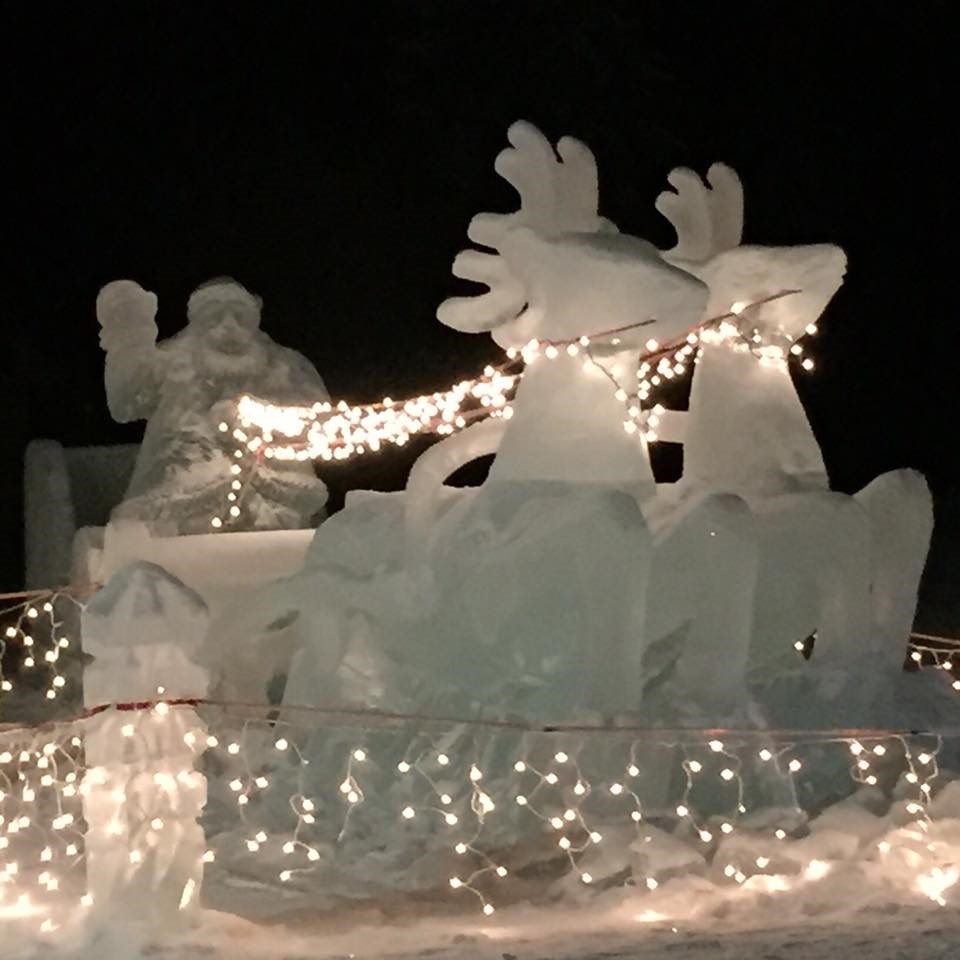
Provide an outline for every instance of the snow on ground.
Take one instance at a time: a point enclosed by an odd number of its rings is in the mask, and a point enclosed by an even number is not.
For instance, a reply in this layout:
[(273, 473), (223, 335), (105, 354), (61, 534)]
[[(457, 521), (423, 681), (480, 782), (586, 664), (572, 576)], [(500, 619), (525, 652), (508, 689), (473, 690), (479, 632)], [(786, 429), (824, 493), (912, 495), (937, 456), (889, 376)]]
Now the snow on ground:
[[(85, 936), (82, 945), (71, 947), (67, 939), (45, 944), (19, 942), (16, 949), (0, 947), (5, 960), (269, 960), (708, 960), (955, 960), (960, 949), (960, 916), (951, 897), (955, 889), (948, 883), (935, 890), (891, 867), (891, 858), (886, 855), (868, 863), (848, 864), (836, 861), (800, 875), (757, 875), (740, 884), (718, 882), (706, 876), (677, 876), (652, 891), (630, 886), (592, 893), (577, 904), (568, 899), (547, 905), (520, 903), (498, 909), (492, 917), (423, 896), (344, 903), (323, 909), (315, 899), (295, 900), (271, 922), (252, 922), (234, 913), (205, 908), (188, 931), (143, 943), (123, 929), (123, 915), (107, 914), (102, 935)], [(251, 914), (251, 898), (268, 899), (267, 886), (217, 880), (208, 892), (228, 910)], [(945, 896), (944, 908), (927, 899), (933, 894)]]
[[(70, 960), (133, 960), (138, 957), (172, 960), (416, 960), (643, 960), (832, 960), (843, 957), (867, 960), (954, 960), (960, 948), (960, 916), (953, 910), (891, 907), (868, 911), (851, 918), (797, 921), (777, 925), (768, 915), (758, 924), (720, 918), (676, 926), (672, 922), (644, 923), (641, 928), (629, 931), (609, 927), (610, 918), (566, 913), (507, 913), (494, 925), (479, 925), (468, 919), (409, 923), (401, 927), (375, 924), (344, 933), (311, 929), (306, 921), (292, 926), (259, 926), (225, 914), (206, 912), (198, 929), (178, 942), (161, 947), (152, 945), (140, 951), (122, 945), (112, 950), (103, 945), (70, 956)], [(30, 960), (52, 956), (46, 951), (31, 955)]]

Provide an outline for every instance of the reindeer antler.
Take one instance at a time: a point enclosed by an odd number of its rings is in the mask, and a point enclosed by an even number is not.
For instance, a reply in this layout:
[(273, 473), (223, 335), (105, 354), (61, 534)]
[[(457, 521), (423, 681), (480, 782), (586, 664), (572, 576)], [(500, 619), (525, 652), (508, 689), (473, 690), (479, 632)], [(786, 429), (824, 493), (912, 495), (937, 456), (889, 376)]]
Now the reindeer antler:
[(705, 280), (711, 292), (706, 315), (715, 316), (727, 311), (735, 302), (759, 304), (748, 312), (750, 325), (769, 336), (782, 335), (794, 340), (819, 316), (842, 283), (847, 260), (841, 248), (825, 244), (783, 248), (740, 245), (743, 222), (743, 189), (736, 172), (722, 163), (711, 165), (704, 183), (691, 169), (677, 168), (667, 177), (674, 190), (661, 193), (655, 205), (677, 231), (678, 245), (663, 254), (665, 259)]
[(701, 263), (740, 244), (743, 225), (743, 190), (739, 178), (733, 169), (719, 162), (709, 168), (705, 183), (692, 169), (676, 168), (668, 175), (668, 181), (675, 190), (660, 193), (655, 203), (656, 208), (673, 226), (677, 234), (678, 241), (676, 246), (663, 254), (668, 260)]
[(555, 150), (541, 132), (530, 123), (520, 121), (510, 126), (507, 136), (511, 146), (500, 153), (495, 162), (495, 171), (515, 188), (520, 198), (520, 210), (510, 214), (481, 213), (474, 217), (468, 228), (468, 238), (477, 245), (498, 251), (494, 254), (471, 250), (462, 251), (455, 259), (452, 270), (455, 276), (485, 284), (490, 291), (471, 297), (450, 298), (440, 305), (437, 315), (441, 323), (464, 332), (488, 331), (517, 317), (527, 301), (527, 291), (499, 254), (508, 231), (517, 227), (526, 227), (545, 237), (571, 232), (596, 232), (613, 226), (598, 216), (598, 185), (595, 159), (588, 147), (576, 139), (565, 137), (559, 141)]

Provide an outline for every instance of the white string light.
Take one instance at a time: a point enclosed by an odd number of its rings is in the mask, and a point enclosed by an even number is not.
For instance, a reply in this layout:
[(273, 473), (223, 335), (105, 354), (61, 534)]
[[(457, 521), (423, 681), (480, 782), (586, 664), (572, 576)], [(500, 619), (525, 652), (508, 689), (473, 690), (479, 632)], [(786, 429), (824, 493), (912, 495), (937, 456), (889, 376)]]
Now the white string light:
[[(734, 302), (727, 313), (707, 321), (665, 347), (649, 339), (639, 367), (636, 393), (629, 394), (594, 355), (594, 347), (617, 347), (622, 329), (561, 341), (535, 341), (507, 350), (507, 362), (499, 367), (487, 366), (480, 377), (462, 381), (446, 391), (398, 402), (388, 398), (374, 404), (358, 406), (325, 402), (306, 407), (269, 405), (245, 396), (238, 401), (236, 425), (223, 422), (218, 427), (235, 441), (230, 486), (224, 511), (211, 519), (211, 530), (228, 530), (241, 525), (245, 496), (262, 460), (342, 460), (381, 449), (384, 444), (405, 445), (414, 434), (449, 434), (487, 416), (510, 418), (514, 414), (510, 399), (522, 375), (522, 365), (545, 359), (584, 355), (584, 367), (603, 369), (626, 407), (625, 429), (647, 443), (658, 442), (656, 429), (665, 410), (661, 403), (645, 406), (662, 382), (687, 374), (698, 361), (703, 344), (723, 343), (729, 349), (753, 354), (761, 364), (772, 365), (786, 373), (788, 358), (803, 356), (804, 344), (786, 334), (763, 332), (748, 321), (757, 307), (799, 291), (784, 291), (752, 303)], [(70, 622), (55, 615), (61, 599), (80, 607), (77, 590), (58, 590), (34, 594), (7, 612), (0, 629), (0, 658), (10, 644), (20, 643), (24, 651), (21, 666), (27, 671), (44, 670), (47, 681), (44, 697), (55, 701), (69, 682), (60, 665), (62, 657), (77, 643), (70, 633)], [(953, 670), (953, 651), (913, 642), (910, 657), (919, 666), (931, 665), (948, 672)], [(14, 681), (0, 669), (0, 701), (14, 690)], [(811, 322), (804, 331), (805, 337), (817, 334), (817, 325)], [(796, 649), (807, 656), (808, 643), (797, 640)], [(960, 694), (960, 676), (950, 678), (952, 688)], [(801, 369), (812, 370), (812, 361), (804, 360)]]
[[(23, 600), (8, 608), (0, 616), (0, 664), (8, 648), (18, 645), (22, 650), (20, 665), (22, 669), (41, 678), (45, 684), (43, 695), (49, 701), (57, 700), (68, 683), (64, 669), (65, 662), (79, 652), (75, 631), (82, 606), (80, 597), (86, 592), (63, 588), (54, 590), (23, 593)], [(0, 702), (15, 690), (14, 678), (4, 673), (0, 665)]]
[[(331, 826), (340, 845), (352, 837), (351, 818), (372, 802), (380, 819), (365, 819), (357, 836), (365, 836), (376, 822), (392, 831), (384, 806), (395, 806), (394, 824), (415, 824), (425, 816), (430, 835), (450, 851), (450, 892), (474, 896), (485, 916), (494, 914), (499, 883), (510, 877), (510, 866), (491, 854), (484, 839), (489, 818), (510, 818), (515, 830), (546, 834), (585, 886), (596, 882), (596, 867), (580, 865), (620, 820), (630, 824), (641, 841), (649, 834), (640, 781), (652, 772), (641, 748), (657, 747), (656, 783), (670, 782), (671, 755), (681, 771), (681, 788), (674, 800), (675, 835), (695, 846), (724, 881), (740, 886), (759, 875), (773, 892), (786, 892), (791, 886), (770, 873), (790, 839), (792, 824), (741, 827), (750, 802), (745, 770), (757, 764), (773, 764), (787, 784), (820, 762), (834, 763), (822, 750), (834, 746), (848, 753), (852, 783), (866, 787), (883, 786), (910, 818), (909, 837), (899, 840), (896, 830), (876, 843), (877, 856), (890, 857), (913, 836), (927, 837), (925, 857), (914, 856), (916, 892), (943, 906), (957, 879), (953, 862), (939, 860), (930, 802), (942, 780), (937, 760), (944, 737), (875, 731), (857, 735), (791, 737), (774, 745), (772, 732), (702, 735), (650, 731), (617, 758), (622, 734), (614, 730), (561, 734), (525, 733), (523, 753), (492, 775), (483, 765), (478, 737), (463, 727), (445, 738), (441, 749), (415, 746), (422, 733), (404, 751), (395, 750), (404, 730), (371, 728), (360, 742), (343, 748), (343, 766), (324, 789), (300, 743), (311, 727), (247, 716), (238, 727), (224, 707), (193, 705), (219, 733), (199, 736), (190, 729), (182, 737), (191, 750), (213, 752), (217, 760), (204, 764), (210, 796), (223, 796), (236, 812), (236, 828), (220, 835), (202, 860), (213, 865), (223, 853), (232, 864), (240, 857), (280, 856), (289, 861), (277, 875), (284, 884), (323, 866)], [(35, 923), (38, 933), (51, 934), (92, 903), (83, 886), (84, 845), (82, 799), (85, 791), (110, 782), (109, 773), (83, 767), (84, 719), (39, 730), (15, 729), (0, 733), (0, 914)], [(154, 730), (177, 719), (177, 703), (127, 706), (130, 716), (119, 736), (155, 736)], [(144, 828), (123, 834), (131, 868), (142, 867), (167, 826), (163, 816), (142, 811)], [(267, 796), (280, 792), (290, 812), (289, 826), (259, 824), (260, 810), (278, 808)], [(166, 789), (200, 789), (205, 777), (190, 767), (170, 775)], [(741, 856), (729, 840), (742, 830), (755, 839), (769, 838), (769, 849)], [(812, 859), (801, 864), (802, 882), (816, 883), (832, 869), (830, 862)], [(713, 797), (709, 817), (697, 812), (700, 787)], [(661, 878), (645, 877), (646, 891), (657, 891)], [(717, 809), (717, 798), (727, 798), (728, 810)], [(126, 802), (123, 786), (117, 788), (119, 806)]]
[[(763, 334), (745, 323), (754, 308), (798, 292), (789, 289), (749, 304), (735, 304), (726, 314), (706, 320), (695, 329), (664, 346), (651, 339), (644, 346), (635, 387), (621, 383), (616, 367), (607, 367), (597, 354), (617, 349), (623, 333), (645, 324), (562, 340), (534, 340), (506, 350), (506, 363), (486, 367), (480, 376), (454, 384), (450, 389), (398, 402), (388, 397), (376, 403), (355, 406), (345, 403), (318, 402), (310, 406), (284, 406), (265, 403), (247, 395), (238, 399), (235, 423), (221, 422), (218, 429), (233, 441), (230, 490), (223, 511), (210, 519), (213, 530), (226, 530), (241, 523), (246, 492), (262, 461), (343, 461), (390, 445), (403, 446), (415, 435), (449, 435), (485, 417), (513, 417), (511, 398), (526, 366), (539, 362), (582, 356), (584, 370), (601, 370), (611, 381), (611, 387), (625, 407), (624, 429), (649, 443), (657, 442), (656, 427), (664, 409), (658, 404), (651, 411), (643, 408), (659, 385), (690, 372), (698, 360), (702, 343), (723, 343), (733, 349), (753, 353), (761, 364), (772, 364), (786, 372), (788, 355), (798, 356), (804, 348), (785, 335)], [(780, 341), (788, 342), (797, 350), (786, 350)]]

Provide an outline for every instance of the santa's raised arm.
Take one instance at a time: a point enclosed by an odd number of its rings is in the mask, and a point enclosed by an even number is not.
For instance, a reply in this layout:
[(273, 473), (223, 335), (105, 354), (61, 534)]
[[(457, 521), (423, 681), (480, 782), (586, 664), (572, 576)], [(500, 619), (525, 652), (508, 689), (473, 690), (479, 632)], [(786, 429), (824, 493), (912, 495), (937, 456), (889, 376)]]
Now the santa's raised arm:
[(105, 379), (108, 407), (113, 418), (120, 423), (149, 418), (160, 401), (161, 388), (167, 374), (169, 355), (157, 345), (158, 328), (155, 321), (158, 297), (131, 280), (117, 280), (101, 288), (96, 303), (97, 318), (100, 325), (100, 344), (106, 353)]

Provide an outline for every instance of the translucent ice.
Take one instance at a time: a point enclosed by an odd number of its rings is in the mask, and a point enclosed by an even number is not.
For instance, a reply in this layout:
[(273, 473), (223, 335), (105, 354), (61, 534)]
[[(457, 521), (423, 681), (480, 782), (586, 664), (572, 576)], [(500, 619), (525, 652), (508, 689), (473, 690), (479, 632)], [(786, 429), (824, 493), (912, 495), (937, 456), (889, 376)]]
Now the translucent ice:
[[(817, 319), (843, 281), (846, 259), (842, 249), (827, 245), (775, 248), (740, 245), (743, 216), (743, 191), (735, 171), (716, 163), (708, 173), (709, 188), (692, 170), (675, 169), (668, 179), (675, 189), (661, 194), (656, 205), (676, 229), (679, 242), (665, 257), (707, 282), (710, 292), (706, 315), (712, 317), (738, 311), (727, 328), (740, 334), (734, 343), (705, 338), (691, 390), (690, 415), (684, 438), (684, 486), (715, 492), (765, 496), (802, 489), (827, 489), (828, 482), (820, 451), (784, 363), (791, 347)], [(754, 352), (749, 348), (754, 339), (765, 344)], [(760, 300), (786, 293), (780, 298), (755, 306)]]
[[(114, 281), (102, 289), (96, 302), (102, 345), (106, 353), (105, 379), (109, 409), (117, 421), (149, 420), (125, 502), (115, 511), (118, 517), (147, 521), (160, 533), (209, 533), (210, 519), (224, 503), (231, 487), (231, 451), (218, 427), (218, 411), (245, 392), (275, 403), (312, 403), (327, 396), (322, 380), (309, 362), (297, 352), (278, 346), (259, 328), (261, 301), (237, 283), (225, 278), (204, 283), (189, 298), (187, 328), (158, 345), (155, 319), (158, 298), (130, 280)], [(326, 500), (326, 488), (315, 476), (310, 463), (264, 464), (252, 479), (252, 487), (240, 504), (243, 513), (231, 529), (280, 529), (306, 526), (320, 513)]]
[[(552, 480), (628, 487), (642, 497), (653, 494), (653, 480), (644, 445), (624, 430), (625, 397), (635, 394), (638, 357), (647, 341), (669, 342), (701, 320), (708, 289), (689, 273), (670, 265), (649, 242), (617, 233), (614, 226), (599, 216), (596, 164), (588, 147), (569, 137), (559, 140), (556, 150), (536, 128), (521, 121), (507, 131), (511, 146), (499, 155), (495, 168), (520, 194), (520, 210), (508, 215), (480, 214), (467, 231), (473, 241), (496, 252), (465, 251), (455, 259), (455, 274), (490, 286), (489, 293), (447, 300), (437, 311), (441, 323), (468, 332), (489, 331), (501, 347), (519, 349), (532, 342), (549, 343), (545, 358), (530, 364), (516, 397), (514, 416), (505, 431), (490, 480)], [(452, 436), (445, 444), (468, 451), (471, 443)]]
[[(84, 696), (87, 707), (119, 706), (101, 710), (87, 721), (85, 736), (86, 773), (83, 786), (88, 887), (97, 910), (119, 912), (128, 921), (160, 929), (198, 903), (205, 840), (198, 821), (206, 799), (206, 778), (192, 769), (196, 745), (204, 743), (206, 731), (192, 705), (174, 701), (206, 696), (209, 673), (198, 663), (207, 625), (207, 608), (198, 596), (157, 565), (138, 562), (121, 571), (90, 601), (83, 613), (84, 651), (95, 658), (85, 673)], [(124, 703), (164, 701), (152, 710), (122, 708)]]
[[(294, 629), (300, 645), (287, 686), (286, 702), (365, 706), (419, 714), (523, 716), (539, 722), (631, 714), (648, 722), (708, 725), (773, 722), (817, 725), (817, 698), (855, 703), (860, 723), (891, 721), (863, 681), (863, 657), (894, 662), (904, 650), (930, 530), (929, 496), (922, 478), (910, 473), (888, 474), (855, 497), (830, 490), (823, 458), (787, 370), (787, 359), (839, 287), (846, 267), (843, 251), (828, 245), (785, 248), (741, 247), (742, 191), (734, 171), (715, 165), (706, 184), (690, 171), (675, 171), (658, 206), (678, 229), (678, 246), (662, 255), (641, 239), (621, 235), (597, 213), (597, 171), (590, 150), (567, 137), (554, 148), (534, 127), (518, 123), (496, 167), (521, 196), (516, 213), (475, 217), (468, 235), (489, 252), (469, 251), (456, 258), (455, 273), (488, 286), (488, 292), (445, 302), (438, 318), (459, 330), (490, 333), (499, 344), (526, 357), (527, 366), (511, 410), (442, 441), (421, 456), (402, 495), (353, 494), (344, 511), (319, 529), (301, 572), (244, 599), (222, 629), (252, 650), (276, 629)], [(685, 445), (684, 476), (678, 484), (655, 487), (644, 442), (633, 427), (639, 358), (659, 344), (684, 342), (690, 328), (724, 313), (727, 320), (704, 334), (688, 411), (672, 411)], [(454, 490), (444, 482), (460, 465), (490, 453), (496, 458), (480, 489)], [(797, 654), (797, 643), (814, 652), (809, 663)]]
[(661, 194), (656, 205), (676, 229), (678, 242), (667, 258), (703, 279), (710, 287), (709, 316), (730, 312), (732, 337), (706, 336), (693, 382), (684, 432), (684, 475), (673, 494), (692, 500), (717, 494), (740, 496), (757, 516), (759, 574), (754, 587), (751, 651), (754, 662), (775, 671), (791, 645), (816, 636), (813, 668), (839, 666), (852, 678), (863, 657), (902, 658), (916, 606), (917, 591), (932, 527), (930, 496), (922, 477), (902, 471), (882, 476), (854, 498), (830, 491), (825, 465), (784, 361), (803, 350), (798, 341), (809, 331), (843, 280), (846, 258), (840, 249), (826, 244), (784, 248), (739, 245), (743, 221), (743, 190), (734, 171), (715, 163), (704, 182), (692, 170), (674, 170), (668, 179), (675, 190)]

